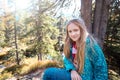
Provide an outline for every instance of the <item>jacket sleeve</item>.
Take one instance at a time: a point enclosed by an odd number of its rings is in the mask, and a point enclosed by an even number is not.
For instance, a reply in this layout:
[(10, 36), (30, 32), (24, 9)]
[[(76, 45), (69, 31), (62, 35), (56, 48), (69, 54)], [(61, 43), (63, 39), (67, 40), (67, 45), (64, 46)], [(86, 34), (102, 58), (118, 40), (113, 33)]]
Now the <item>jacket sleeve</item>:
[(75, 66), (74, 65), (71, 60), (67, 58), (64, 56), (63, 57), (64, 66), (67, 71), (72, 70), (76, 70)]
[(92, 51), (94, 56), (93, 57), (93, 63), (92, 61), (93, 67), (93, 71), (94, 79), (92, 80), (108, 80), (108, 73), (106, 61), (102, 50), (98, 44), (96, 43), (98, 42), (94, 42), (93, 46), (93, 50)]

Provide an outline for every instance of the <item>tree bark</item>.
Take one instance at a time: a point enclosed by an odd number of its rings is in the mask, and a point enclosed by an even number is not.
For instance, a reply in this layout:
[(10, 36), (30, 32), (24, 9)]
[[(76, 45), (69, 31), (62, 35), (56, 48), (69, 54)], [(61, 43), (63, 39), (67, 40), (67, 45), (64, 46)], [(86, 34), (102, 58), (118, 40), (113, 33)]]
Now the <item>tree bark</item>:
[(100, 25), (100, 27), (99, 36), (100, 34), (99, 38), (101, 41), (100, 45), (101, 45), (102, 48), (103, 46), (104, 42), (103, 44), (105, 37), (106, 31), (108, 20), (109, 14), (109, 10), (110, 6), (109, 8), (110, 2), (110, 0), (105, 0), (103, 1), (103, 5), (102, 10), (103, 8), (102, 13)]
[[(14, 29), (15, 33), (14, 31), (15, 37), (14, 36), (15, 41), (15, 45), (16, 57), (17, 65), (21, 64), (20, 63), (19, 55), (18, 50), (17, 37), (17, 28), (15, 27), (17, 27), (16, 23), (16, 19), (15, 20), (14, 25)], [(15, 4), (15, 13), (14, 17), (16, 18), (16, 10), (17, 10), (16, 7), (16, 2)]]
[(17, 35), (16, 24), (16, 20), (14, 23), (14, 28), (15, 34), (14, 32), (15, 36), (14, 38), (15, 40), (15, 46), (16, 56), (16, 60), (18, 66), (19, 64), (20, 59), (19, 61), (18, 49), (17, 39)]
[(36, 31), (37, 40), (37, 44), (40, 46), (37, 46), (38, 59), (38, 60), (42, 60), (42, 47), (41, 49), (42, 45), (39, 43), (42, 43), (42, 29), (38, 28), (41, 26), (40, 20), (38, 15), (38, 21), (36, 21), (36, 25), (37, 33)]
[[(106, 31), (107, 24), (109, 13), (109, 7), (111, 0), (96, 0), (95, 3), (95, 8), (94, 13), (92, 13), (92, 0), (81, 0), (81, 15), (84, 20), (89, 32), (94, 35), (95, 38), (97, 38), (98, 42), (102, 48), (104, 40)], [(91, 15), (93, 14), (93, 16)], [(93, 26), (92, 24), (93, 22)]]
[(93, 28), (92, 34), (93, 33), (95, 37), (98, 37), (100, 35), (98, 34), (99, 32), (100, 25), (102, 13), (102, 6), (103, 0), (96, 0), (95, 3), (95, 7), (93, 19), (93, 26), (92, 24)]
[(103, 44), (105, 36), (107, 24), (109, 14), (109, 10), (110, 0), (96, 0), (95, 7), (94, 15), (93, 20), (93, 32), (92, 32), (94, 35), (99, 41), (98, 41), (101, 47), (103, 46)]
[(91, 26), (92, 18), (92, 0), (81, 0), (81, 16), (84, 20), (86, 25), (89, 32), (92, 33), (92, 24)]

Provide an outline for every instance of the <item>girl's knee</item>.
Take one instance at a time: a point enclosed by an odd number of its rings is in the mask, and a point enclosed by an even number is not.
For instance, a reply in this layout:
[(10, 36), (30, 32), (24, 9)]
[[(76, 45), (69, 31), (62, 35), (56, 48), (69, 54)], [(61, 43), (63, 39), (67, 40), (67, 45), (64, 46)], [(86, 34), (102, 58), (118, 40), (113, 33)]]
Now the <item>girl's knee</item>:
[(47, 68), (46, 70), (45, 68), (44, 74), (49, 74), (49, 73), (53, 72), (54, 68)]
[(52, 78), (53, 70), (55, 68), (48, 68), (46, 69), (45, 70), (43, 76), (43, 80), (50, 80), (51, 76)]

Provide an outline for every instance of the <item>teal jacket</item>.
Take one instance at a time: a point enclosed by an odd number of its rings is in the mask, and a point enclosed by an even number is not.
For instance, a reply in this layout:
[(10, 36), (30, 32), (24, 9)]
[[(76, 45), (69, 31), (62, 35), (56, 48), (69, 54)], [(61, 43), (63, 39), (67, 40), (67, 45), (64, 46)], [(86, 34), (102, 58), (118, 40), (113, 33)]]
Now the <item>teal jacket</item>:
[[(90, 46), (91, 41), (90, 37), (88, 37), (86, 41), (85, 51), (85, 55), (84, 68), (82, 74), (79, 75), (82, 77), (82, 80), (108, 80), (108, 73), (106, 61), (103, 53), (100, 47), (97, 43), (97, 42), (94, 41), (92, 44), (93, 44), (91, 49), (91, 47), (90, 47), (91, 45)], [(65, 68), (68, 72), (71, 68), (72, 70), (76, 70), (76, 69), (72, 62), (72, 55), (70, 55), (70, 59), (69, 59), (64, 56), (63, 59)], [(72, 49), (70, 47), (70, 54), (73, 54), (71, 53), (72, 51)]]

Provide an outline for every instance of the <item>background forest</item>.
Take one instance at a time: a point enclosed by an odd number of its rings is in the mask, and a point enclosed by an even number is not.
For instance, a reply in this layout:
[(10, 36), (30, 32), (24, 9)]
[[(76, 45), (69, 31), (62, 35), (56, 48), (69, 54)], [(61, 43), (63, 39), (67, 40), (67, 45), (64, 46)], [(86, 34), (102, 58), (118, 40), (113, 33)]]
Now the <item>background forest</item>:
[(82, 18), (84, 19), (89, 32), (97, 39), (103, 50), (107, 61), (108, 66), (109, 80), (120, 80), (120, 26), (120, 0), (23, 0), (0, 0), (0, 80), (14, 80), (18, 79), (22, 80), (27, 80), (31, 79), (35, 80), (36, 78), (40, 79), (41, 75), (41, 73), (45, 68), (53, 66), (58, 67), (63, 67), (62, 60), (62, 54), (64, 42), (65, 34), (65, 26), (66, 24), (70, 19), (83, 17)]

